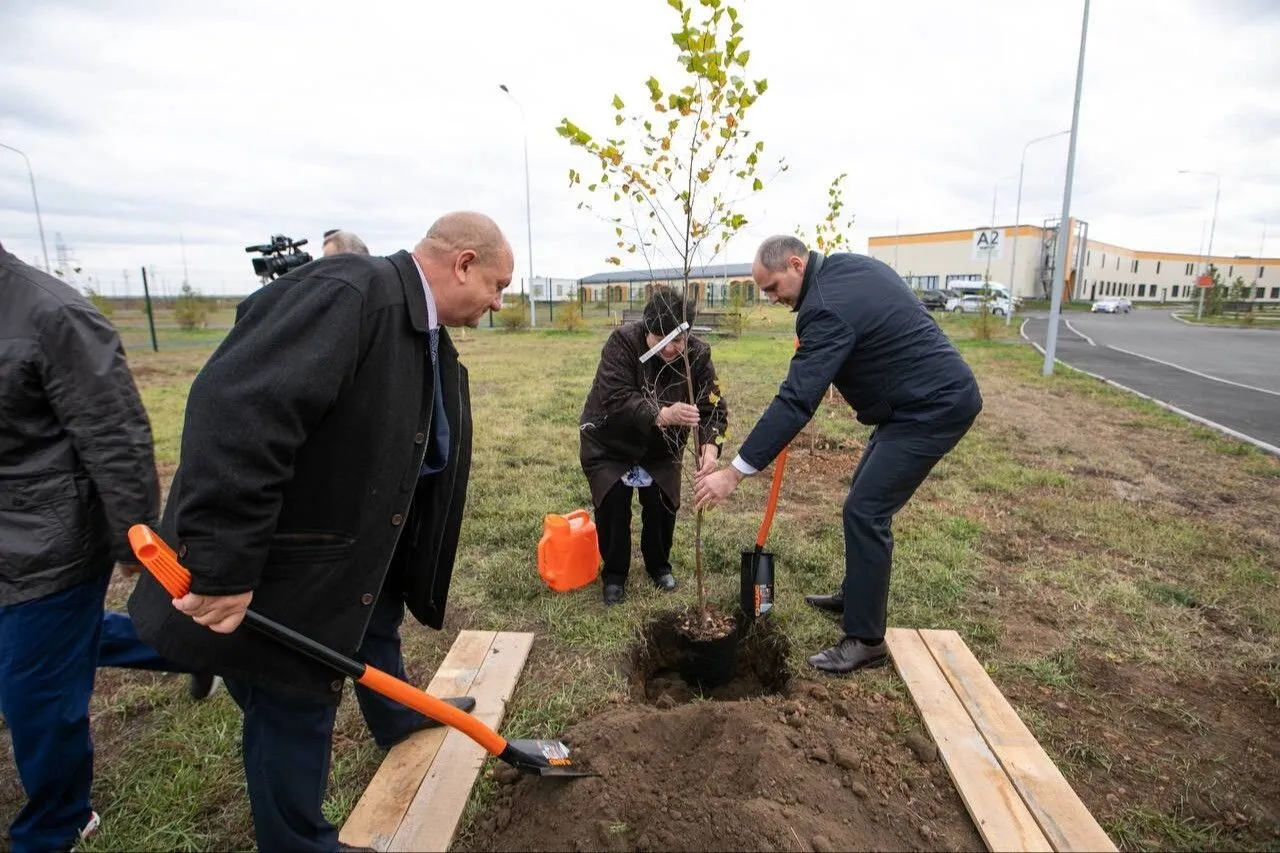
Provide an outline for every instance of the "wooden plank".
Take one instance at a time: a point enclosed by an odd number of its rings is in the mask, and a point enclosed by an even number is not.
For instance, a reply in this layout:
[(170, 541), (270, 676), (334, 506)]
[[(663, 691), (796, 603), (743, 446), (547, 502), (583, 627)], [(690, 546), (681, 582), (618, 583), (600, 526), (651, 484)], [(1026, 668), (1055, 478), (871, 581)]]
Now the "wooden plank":
[(1051, 846), (1015, 789), (917, 632), (909, 629), (890, 629), (885, 636), (894, 664), (905, 683), (983, 840), (990, 851), (1051, 851)]
[[(392, 851), (447, 851), (461, 819), (472, 788), (487, 755), (484, 749), (462, 733), (450, 729), (388, 848)], [(497, 731), (533, 643), (534, 634), (503, 632), (497, 636), (472, 686), (471, 692), (477, 703), (472, 714)]]
[(920, 630), (921, 637), (1045, 835), (1056, 851), (1115, 851), (1116, 847), (964, 642), (955, 631)]
[[(449, 730), (443, 726), (416, 732), (390, 750), (340, 831), (340, 841), (351, 846), (385, 850), (400, 824)], [(464, 630), (460, 632), (427, 688), (428, 692), (440, 697), (467, 695), (497, 636), (497, 632)]]

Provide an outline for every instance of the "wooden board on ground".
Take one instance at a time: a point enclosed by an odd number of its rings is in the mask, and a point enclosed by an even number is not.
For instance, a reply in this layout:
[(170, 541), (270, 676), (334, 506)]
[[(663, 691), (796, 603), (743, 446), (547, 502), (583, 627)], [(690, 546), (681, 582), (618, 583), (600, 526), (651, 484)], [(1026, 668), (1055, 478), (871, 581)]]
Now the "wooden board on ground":
[[(394, 851), (445, 851), (449, 848), (476, 779), (488, 753), (463, 733), (449, 730), (387, 850)], [(473, 715), (495, 730), (499, 728), (508, 703), (531, 649), (534, 637), (532, 633), (503, 633), (497, 635), (468, 693), (477, 699)]]
[(885, 636), (892, 658), (911, 695), (982, 838), (990, 851), (1052, 851), (1051, 846), (1002, 769), (999, 763), (936, 663), (918, 632), (905, 629), (890, 629)]
[[(415, 733), (390, 751), (340, 831), (340, 840), (347, 845), (387, 850), (447, 737), (458, 734), (443, 726)], [(531, 645), (532, 635), (502, 635), (492, 631), (461, 631), (426, 690), (439, 697), (475, 695), (474, 686), (485, 663), (496, 663), (499, 658), (491, 653), (499, 637), (526, 637)]]
[(984, 841), (991, 850), (1115, 851), (1114, 845), (955, 631), (891, 629), (886, 638), (894, 663), (903, 678)]
[(963, 641), (955, 631), (920, 630), (920, 636), (1017, 790), (1056, 851), (1114, 851), (1115, 846)]

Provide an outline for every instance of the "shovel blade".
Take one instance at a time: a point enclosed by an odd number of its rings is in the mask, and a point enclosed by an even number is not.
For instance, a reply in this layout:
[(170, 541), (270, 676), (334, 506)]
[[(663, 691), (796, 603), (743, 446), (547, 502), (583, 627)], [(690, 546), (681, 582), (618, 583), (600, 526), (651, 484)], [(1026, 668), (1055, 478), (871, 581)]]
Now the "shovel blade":
[(508, 740), (506, 749), (497, 757), (523, 772), (548, 777), (588, 777), (601, 775), (595, 772), (574, 764), (569, 757), (569, 747), (562, 742), (546, 740)]

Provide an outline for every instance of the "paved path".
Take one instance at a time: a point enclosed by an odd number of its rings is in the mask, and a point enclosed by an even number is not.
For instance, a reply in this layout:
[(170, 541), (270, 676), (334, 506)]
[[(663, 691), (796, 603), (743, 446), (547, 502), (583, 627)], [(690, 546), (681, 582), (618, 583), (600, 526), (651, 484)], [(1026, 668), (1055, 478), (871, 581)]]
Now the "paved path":
[[(1098, 315), (1063, 312), (1055, 356), (1067, 365), (1101, 376), (1204, 419), (1211, 421), (1276, 448), (1280, 448), (1280, 332), (1272, 330), (1194, 327), (1173, 320), (1165, 310), (1145, 309), (1126, 315)], [(1025, 315), (1024, 335), (1043, 348), (1048, 326), (1046, 314)]]

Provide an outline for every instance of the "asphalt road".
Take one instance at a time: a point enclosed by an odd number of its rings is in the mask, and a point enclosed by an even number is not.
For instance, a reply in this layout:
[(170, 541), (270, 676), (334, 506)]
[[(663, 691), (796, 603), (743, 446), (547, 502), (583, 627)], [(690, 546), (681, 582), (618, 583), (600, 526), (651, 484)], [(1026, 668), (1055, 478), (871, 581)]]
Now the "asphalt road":
[[(1280, 330), (1192, 327), (1172, 319), (1168, 310), (1142, 308), (1127, 315), (1062, 313), (1055, 356), (1068, 365), (1107, 378), (1139, 392), (1273, 446), (1280, 447)], [(1028, 315), (1024, 335), (1044, 347), (1048, 326), (1046, 314)]]

